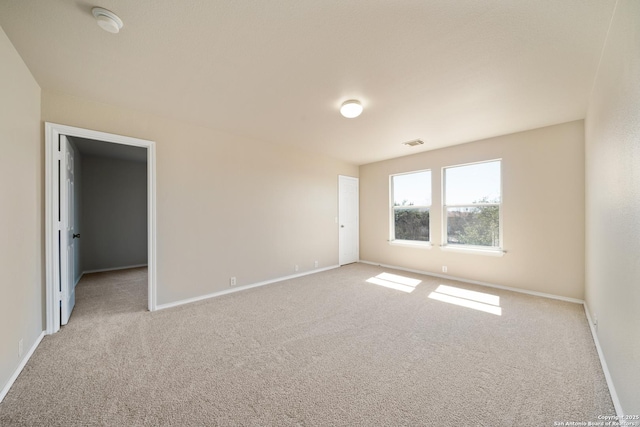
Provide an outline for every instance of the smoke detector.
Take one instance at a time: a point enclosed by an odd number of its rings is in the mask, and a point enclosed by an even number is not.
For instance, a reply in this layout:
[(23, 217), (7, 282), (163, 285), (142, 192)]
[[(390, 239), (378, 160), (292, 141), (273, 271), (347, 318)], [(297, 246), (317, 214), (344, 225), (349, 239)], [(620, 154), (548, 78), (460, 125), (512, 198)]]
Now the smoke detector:
[(117, 15), (110, 11), (100, 7), (96, 7), (92, 9), (92, 13), (96, 20), (98, 25), (104, 30), (110, 33), (118, 33), (123, 26), (123, 22)]

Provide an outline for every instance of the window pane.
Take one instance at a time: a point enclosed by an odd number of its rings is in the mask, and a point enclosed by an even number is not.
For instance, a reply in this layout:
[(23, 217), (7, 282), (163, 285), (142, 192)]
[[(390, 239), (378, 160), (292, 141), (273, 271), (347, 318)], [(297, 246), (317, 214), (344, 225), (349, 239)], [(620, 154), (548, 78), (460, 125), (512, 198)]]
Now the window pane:
[(395, 239), (402, 240), (429, 241), (429, 209), (424, 208), (412, 209), (396, 208), (394, 211), (395, 235)]
[(394, 206), (431, 206), (431, 171), (424, 171), (409, 174), (397, 175), (392, 177), (393, 201)]
[(471, 207), (467, 207), (447, 208), (447, 243), (451, 244), (474, 245), (479, 246), (496, 247), (500, 247), (499, 236), (499, 206), (485, 206)]
[(477, 203), (501, 203), (500, 183), (501, 161), (493, 161), (484, 163), (462, 166), (445, 168), (445, 182), (446, 186), (445, 195), (445, 205), (469, 205)]

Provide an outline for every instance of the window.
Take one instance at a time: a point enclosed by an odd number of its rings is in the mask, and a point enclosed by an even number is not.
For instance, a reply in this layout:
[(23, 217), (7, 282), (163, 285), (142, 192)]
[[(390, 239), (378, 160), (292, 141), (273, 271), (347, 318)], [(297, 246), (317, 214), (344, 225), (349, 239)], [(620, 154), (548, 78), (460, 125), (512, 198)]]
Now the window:
[(422, 243), (430, 242), (429, 225), (429, 211), (431, 204), (431, 170), (394, 175), (390, 176), (391, 210), (391, 241), (406, 241)]
[(502, 245), (501, 238), (501, 160), (443, 168), (444, 196), (443, 204), (445, 223), (445, 245), (468, 246), (490, 249), (500, 249)]

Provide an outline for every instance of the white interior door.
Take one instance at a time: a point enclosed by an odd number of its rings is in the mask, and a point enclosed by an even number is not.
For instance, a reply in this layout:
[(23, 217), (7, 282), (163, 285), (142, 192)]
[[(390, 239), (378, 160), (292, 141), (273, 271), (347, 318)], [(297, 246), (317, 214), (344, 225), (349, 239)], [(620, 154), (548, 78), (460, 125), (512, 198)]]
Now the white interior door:
[(74, 191), (74, 151), (66, 136), (60, 134), (60, 141), (59, 148), (61, 156), (59, 179), (60, 197), (59, 205), (60, 209), (60, 227), (59, 231), (60, 255), (60, 311), (61, 309), (60, 320), (61, 325), (67, 324), (71, 315), (75, 302), (74, 260), (75, 238)]
[(339, 176), (339, 216), (338, 220), (339, 228), (339, 264), (342, 265), (353, 263), (359, 261), (359, 182), (358, 178), (343, 176)]

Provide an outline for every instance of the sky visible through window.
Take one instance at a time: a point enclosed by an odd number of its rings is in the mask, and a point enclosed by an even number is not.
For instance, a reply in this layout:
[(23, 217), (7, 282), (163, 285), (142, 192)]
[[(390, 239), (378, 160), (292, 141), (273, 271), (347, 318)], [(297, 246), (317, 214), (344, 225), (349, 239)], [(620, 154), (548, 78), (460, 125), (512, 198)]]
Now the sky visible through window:
[(446, 178), (446, 196), (445, 201), (446, 205), (470, 205), (481, 200), (485, 199), (490, 202), (500, 203), (501, 199), (501, 182), (500, 178), (501, 170), (501, 161), (493, 161), (484, 163), (446, 168), (445, 170)]
[[(469, 205), (487, 198), (491, 202), (500, 202), (501, 196), (501, 161), (493, 161), (483, 163), (446, 168), (446, 205)], [(405, 205), (424, 206), (431, 206), (431, 171), (424, 171), (393, 176), (394, 192), (394, 205), (401, 205), (406, 201)]]
[(405, 201), (404, 205), (423, 206), (431, 206), (431, 171), (423, 171), (412, 173), (393, 176), (393, 185), (394, 205), (402, 205)]

